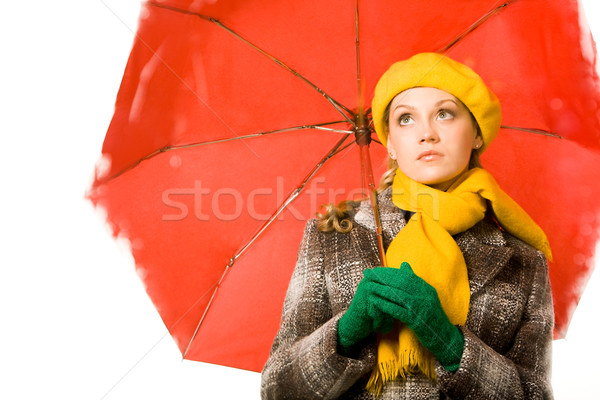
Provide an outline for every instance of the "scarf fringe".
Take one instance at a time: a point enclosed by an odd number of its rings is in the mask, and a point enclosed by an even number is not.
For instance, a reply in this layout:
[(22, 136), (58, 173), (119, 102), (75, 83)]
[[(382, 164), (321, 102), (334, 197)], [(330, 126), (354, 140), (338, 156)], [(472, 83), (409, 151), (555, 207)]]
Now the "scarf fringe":
[(430, 353), (425, 356), (420, 356), (417, 351), (411, 350), (406, 350), (398, 353), (398, 359), (379, 363), (372, 373), (366, 386), (366, 389), (377, 397), (380, 395), (384, 385), (388, 382), (397, 379), (399, 375), (403, 379), (407, 379), (407, 375), (415, 375), (422, 374), (435, 382), (436, 378), (433, 357)]

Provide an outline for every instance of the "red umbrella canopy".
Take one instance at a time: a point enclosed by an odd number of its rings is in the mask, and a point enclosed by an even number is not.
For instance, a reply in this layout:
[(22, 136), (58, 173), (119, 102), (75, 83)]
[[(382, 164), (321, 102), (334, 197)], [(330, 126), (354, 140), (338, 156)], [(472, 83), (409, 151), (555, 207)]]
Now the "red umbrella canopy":
[[(476, 70), (500, 98), (503, 108), (503, 129), (483, 157), (483, 162), (509, 194), (518, 201), (547, 232), (555, 257), (549, 265), (555, 304), (556, 336), (563, 336), (592, 267), (591, 262), (600, 227), (600, 179), (600, 85), (595, 69), (596, 52), (577, 0), (453, 1), (331, 1), (231, 0), (209, 1), (167, 0), (143, 3), (135, 39), (89, 196), (96, 206), (104, 209), (115, 236), (127, 238), (146, 289), (185, 358), (259, 371), (264, 364), (278, 326), (283, 301), (305, 223), (321, 205), (361, 194), (360, 159), (354, 133), (369, 117), (367, 108), (377, 79), (390, 64), (419, 52), (442, 52)], [(385, 149), (379, 143), (371, 142), (376, 177), (384, 171)]]

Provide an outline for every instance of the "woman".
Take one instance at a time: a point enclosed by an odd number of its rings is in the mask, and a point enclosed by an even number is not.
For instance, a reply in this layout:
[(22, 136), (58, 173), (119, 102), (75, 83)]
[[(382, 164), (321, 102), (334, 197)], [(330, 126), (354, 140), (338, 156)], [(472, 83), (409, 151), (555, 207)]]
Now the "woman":
[(553, 322), (552, 300), (546, 258), (551, 256), (545, 234), (509, 196), (502, 192), (488, 172), (478, 167), (478, 157), (498, 134), (501, 118), (500, 103), (477, 74), (467, 67), (439, 54), (424, 53), (392, 65), (377, 84), (373, 101), (373, 121), (378, 137), (387, 147), (394, 167), (383, 177), (383, 187), (378, 196), (388, 268), (379, 267), (373, 213), (367, 203), (330, 211), (320, 221), (309, 220), (285, 301), (281, 325), (262, 375), (262, 396), (266, 399), (290, 398), (407, 399), (552, 399), (550, 380), (550, 356)]

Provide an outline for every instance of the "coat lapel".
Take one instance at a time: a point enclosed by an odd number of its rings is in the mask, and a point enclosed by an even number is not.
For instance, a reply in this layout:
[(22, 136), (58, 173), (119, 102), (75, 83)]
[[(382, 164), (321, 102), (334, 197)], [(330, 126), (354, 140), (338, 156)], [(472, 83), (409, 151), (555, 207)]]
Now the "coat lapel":
[(480, 222), (467, 231), (455, 236), (455, 240), (461, 249), (467, 266), (470, 284), (470, 290), (472, 295), (479, 291), (503, 269), (510, 259), (512, 254), (512, 250), (506, 246), (506, 242), (499, 228), (485, 220)]

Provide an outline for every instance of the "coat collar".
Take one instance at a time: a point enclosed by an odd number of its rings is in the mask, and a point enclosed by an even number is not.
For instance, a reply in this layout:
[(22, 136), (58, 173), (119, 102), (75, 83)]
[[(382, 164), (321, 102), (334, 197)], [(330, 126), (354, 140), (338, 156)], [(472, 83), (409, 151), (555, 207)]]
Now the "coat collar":
[[(512, 254), (512, 249), (508, 247), (505, 239), (499, 227), (486, 219), (484, 219), (468, 230), (453, 237), (461, 249), (467, 265), (472, 295), (478, 291), (506, 265)], [(386, 249), (397, 234), (405, 225), (410, 217), (410, 213), (395, 206), (392, 201), (392, 188), (388, 187), (377, 196), (383, 232), (384, 245)], [(377, 231), (371, 203), (367, 200), (360, 203), (354, 217), (356, 223), (373, 232)]]

